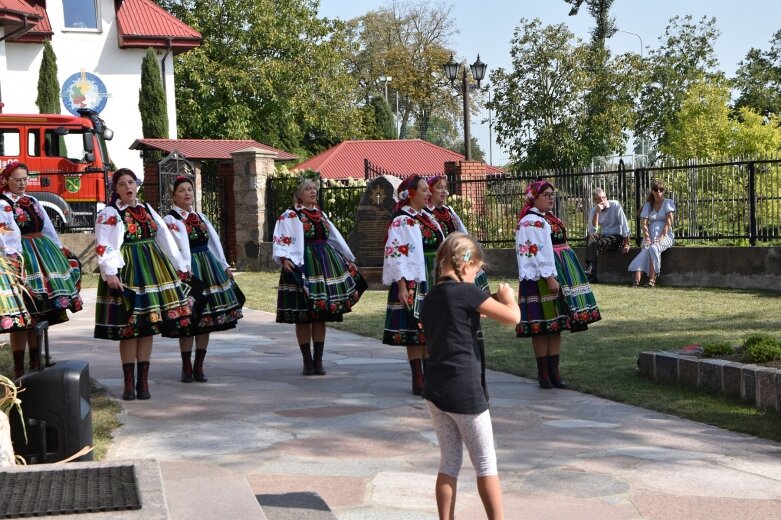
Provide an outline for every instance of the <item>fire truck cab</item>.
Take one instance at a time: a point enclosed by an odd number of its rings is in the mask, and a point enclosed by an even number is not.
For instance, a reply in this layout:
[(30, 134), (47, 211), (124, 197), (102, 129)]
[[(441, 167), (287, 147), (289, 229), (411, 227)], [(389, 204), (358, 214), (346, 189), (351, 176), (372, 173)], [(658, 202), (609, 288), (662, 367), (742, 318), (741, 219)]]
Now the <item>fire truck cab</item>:
[(106, 142), (113, 137), (113, 132), (105, 126), (104, 122), (93, 110), (79, 110), (79, 116), (51, 114), (0, 114), (0, 169), (10, 161), (17, 160), (29, 166), (29, 178), (26, 192), (37, 198), (46, 210), (56, 227), (75, 227), (92, 228), (97, 212), (105, 206), (107, 181), (114, 167), (109, 158)]

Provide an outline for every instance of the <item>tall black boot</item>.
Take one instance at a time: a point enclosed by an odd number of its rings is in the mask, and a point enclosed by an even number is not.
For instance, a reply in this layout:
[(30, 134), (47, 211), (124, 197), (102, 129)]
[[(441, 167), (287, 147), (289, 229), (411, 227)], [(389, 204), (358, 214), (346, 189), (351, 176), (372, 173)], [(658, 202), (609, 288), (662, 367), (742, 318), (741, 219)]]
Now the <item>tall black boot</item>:
[(560, 355), (554, 355), (552, 356), (547, 356), (548, 361), (549, 373), (550, 380), (553, 386), (557, 388), (567, 388), (567, 384), (561, 380), (559, 373), (559, 365)]
[(14, 371), (14, 380), (21, 378), (24, 374), (24, 364), (25, 350), (20, 350), (18, 351), (13, 351)]
[(148, 385), (148, 376), (150, 365), (150, 361), (137, 361), (137, 379), (135, 389), (136, 387), (136, 398), (140, 400), (146, 400), (151, 398)]
[(207, 350), (205, 349), (195, 349), (195, 360), (193, 368), (193, 376), (196, 382), (207, 382), (208, 380), (203, 370), (204, 361), (206, 356)]
[(314, 375), (325, 375), (326, 371), (323, 367), (323, 362), (324, 342), (313, 342), (314, 351), (313, 360)]
[(29, 368), (30, 372), (38, 371), (40, 368), (40, 348), (29, 348)]
[(537, 357), (536, 359), (538, 371), (538, 381), (540, 388), (547, 389), (554, 388), (550, 380), (548, 360), (548, 356), (543, 356), (541, 357)]
[(124, 363), (122, 366), (123, 370), (124, 382), (124, 388), (122, 398), (124, 400), (133, 400), (136, 398), (134, 388), (135, 380), (134, 375), (135, 363)]
[(180, 352), (182, 361), (181, 382), (186, 383), (193, 383), (193, 368), (191, 358), (192, 353), (189, 351), (185, 352)]
[(310, 376), (315, 373), (313, 365), (312, 355), (310, 346), (309, 342), (304, 344), (299, 344), (303, 360), (303, 368), (302, 375), (306, 376)]
[(423, 394), (424, 386), (424, 379), (423, 368), (421, 359), (417, 359), (409, 361), (412, 372), (412, 393), (415, 395), (420, 396)]

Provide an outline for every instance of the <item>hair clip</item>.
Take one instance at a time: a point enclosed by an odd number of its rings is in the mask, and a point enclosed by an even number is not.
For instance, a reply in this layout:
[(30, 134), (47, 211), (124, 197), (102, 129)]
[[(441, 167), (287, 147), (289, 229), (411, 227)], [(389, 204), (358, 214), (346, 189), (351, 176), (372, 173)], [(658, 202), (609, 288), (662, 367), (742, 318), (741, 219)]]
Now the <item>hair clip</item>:
[(472, 253), (472, 249), (468, 249), (465, 253), (463, 257), (463, 261), (466, 262), (470, 261)]

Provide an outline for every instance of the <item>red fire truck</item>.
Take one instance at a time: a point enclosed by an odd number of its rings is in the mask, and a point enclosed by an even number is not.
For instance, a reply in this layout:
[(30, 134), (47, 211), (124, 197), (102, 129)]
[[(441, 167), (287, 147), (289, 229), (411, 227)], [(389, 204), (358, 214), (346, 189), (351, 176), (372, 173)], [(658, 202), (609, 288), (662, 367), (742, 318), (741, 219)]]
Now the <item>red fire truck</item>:
[(105, 206), (107, 181), (114, 167), (109, 158), (105, 142), (113, 138), (113, 132), (105, 126), (104, 122), (93, 110), (79, 110), (79, 116), (48, 114), (0, 114), (0, 168), (12, 160), (21, 161), (29, 167), (29, 180), (26, 191), (37, 198), (45, 208), (56, 227), (93, 227), (97, 213)]

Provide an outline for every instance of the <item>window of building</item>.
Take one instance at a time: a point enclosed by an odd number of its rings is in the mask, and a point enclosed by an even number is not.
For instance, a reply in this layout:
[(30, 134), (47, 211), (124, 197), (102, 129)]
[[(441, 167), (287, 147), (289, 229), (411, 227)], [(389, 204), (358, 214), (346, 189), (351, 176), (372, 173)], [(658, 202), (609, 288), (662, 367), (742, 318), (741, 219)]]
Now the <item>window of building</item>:
[(99, 21), (98, 9), (96, 0), (63, 0), (63, 5), (65, 28), (79, 30), (83, 29), (90, 30), (100, 30)]

